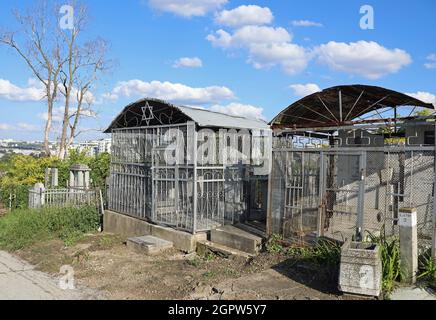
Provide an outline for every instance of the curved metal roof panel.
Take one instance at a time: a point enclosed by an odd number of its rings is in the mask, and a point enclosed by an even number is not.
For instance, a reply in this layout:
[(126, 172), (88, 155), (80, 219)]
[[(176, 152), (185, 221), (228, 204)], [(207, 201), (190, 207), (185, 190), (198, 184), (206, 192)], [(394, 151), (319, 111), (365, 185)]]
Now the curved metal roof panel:
[(346, 85), (331, 87), (307, 96), (291, 104), (277, 115), (270, 123), (273, 126), (284, 126), (305, 128), (310, 127), (329, 126), (340, 125), (350, 123), (355, 119), (369, 112), (388, 107), (412, 106), (429, 108), (435, 110), (435, 105), (424, 102), (403, 93), (380, 87), (374, 86), (355, 84), (357, 85)]
[(109, 133), (112, 129), (123, 128), (129, 128), (156, 125), (182, 124), (192, 120), (202, 127), (232, 128), (241, 129), (270, 129), (269, 125), (263, 121), (225, 114), (204, 109), (181, 106), (177, 106), (163, 100), (152, 98), (144, 98), (127, 105), (104, 132)]

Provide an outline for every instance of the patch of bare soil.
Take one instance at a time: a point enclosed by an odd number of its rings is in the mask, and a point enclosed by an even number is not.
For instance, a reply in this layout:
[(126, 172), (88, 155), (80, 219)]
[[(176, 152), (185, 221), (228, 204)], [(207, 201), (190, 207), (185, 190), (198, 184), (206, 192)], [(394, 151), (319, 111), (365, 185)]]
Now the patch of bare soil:
[(247, 260), (241, 258), (227, 259), (211, 255), (201, 257), (195, 254), (185, 254), (172, 248), (159, 256), (150, 256), (132, 251), (127, 248), (123, 239), (114, 235), (101, 233), (87, 236), (73, 247), (67, 247), (60, 241), (56, 240), (40, 243), (16, 253), (24, 259), (36, 265), (39, 270), (58, 275), (61, 266), (66, 264), (73, 266), (76, 278), (80, 284), (99, 290), (109, 299), (287, 299), (342, 299), (331, 279), (320, 267), (302, 262), (289, 260), (285, 255), (262, 253), (254, 258)]
[(3, 203), (0, 202), (0, 217), (4, 216), (5, 214), (6, 216), (7, 210)]

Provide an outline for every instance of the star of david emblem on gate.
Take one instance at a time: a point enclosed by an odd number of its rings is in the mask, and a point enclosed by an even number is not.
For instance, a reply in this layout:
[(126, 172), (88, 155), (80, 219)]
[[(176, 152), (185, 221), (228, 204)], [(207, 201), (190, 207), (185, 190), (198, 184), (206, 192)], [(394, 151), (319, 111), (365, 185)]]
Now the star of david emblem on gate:
[(154, 119), (153, 106), (150, 106), (148, 102), (147, 101), (145, 106), (141, 108), (142, 110), (143, 115), (142, 116), (142, 121), (146, 121), (147, 125), (149, 125), (150, 121), (150, 120)]

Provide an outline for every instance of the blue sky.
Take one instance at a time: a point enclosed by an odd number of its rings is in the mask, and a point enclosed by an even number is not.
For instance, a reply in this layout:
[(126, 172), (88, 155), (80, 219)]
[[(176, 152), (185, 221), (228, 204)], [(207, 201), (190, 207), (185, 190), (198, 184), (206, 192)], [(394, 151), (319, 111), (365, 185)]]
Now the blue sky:
[[(209, 0), (139, 0), (109, 1), (91, 0), (86, 2), (91, 14), (91, 20), (84, 38), (102, 37), (111, 43), (109, 57), (117, 61), (116, 67), (92, 91), (98, 118), (82, 120), (82, 128), (105, 128), (125, 105), (144, 96), (152, 96), (187, 105), (199, 106), (230, 113), (262, 118), (269, 120), (286, 106), (308, 93), (335, 85), (355, 83), (377, 85), (412, 94), (428, 101), (436, 101), (436, 0), (409, 1), (395, 0), (373, 1), (341, 0), (243, 1)], [(43, 115), (46, 105), (35, 97), (38, 87), (25, 65), (10, 49), (0, 45), (0, 139), (10, 138), (30, 140), (42, 139)], [(0, 26), (11, 28), (15, 25), (11, 12), (13, 8), (22, 9), (31, 5), (33, 1), (2, 0), (0, 14)], [(374, 30), (362, 30), (358, 24), (362, 16), (359, 12), (362, 5), (371, 5), (374, 10)], [(81, 135), (80, 140), (103, 136), (94, 132)]]

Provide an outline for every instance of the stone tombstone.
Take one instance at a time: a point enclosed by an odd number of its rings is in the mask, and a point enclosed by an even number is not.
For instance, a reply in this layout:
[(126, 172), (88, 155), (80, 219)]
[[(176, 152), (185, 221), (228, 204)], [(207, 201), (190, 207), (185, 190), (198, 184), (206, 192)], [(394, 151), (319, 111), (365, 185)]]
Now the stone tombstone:
[(51, 187), (58, 187), (58, 168), (46, 168), (45, 171), (45, 186), (46, 188)]
[(379, 251), (379, 247), (375, 244), (370, 243), (346, 241), (341, 250), (341, 255), (339, 281), (339, 290), (346, 293), (378, 297), (381, 293), (382, 273), (382, 264)]
[(74, 164), (74, 165), (70, 167), (69, 187), (71, 188), (80, 189), (89, 189), (90, 187), (90, 169), (87, 165), (81, 164)]
[(29, 196), (29, 207), (32, 208), (38, 208), (42, 207), (45, 203), (45, 187), (43, 183), (37, 183), (30, 189)]

